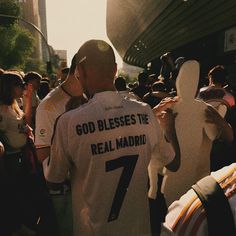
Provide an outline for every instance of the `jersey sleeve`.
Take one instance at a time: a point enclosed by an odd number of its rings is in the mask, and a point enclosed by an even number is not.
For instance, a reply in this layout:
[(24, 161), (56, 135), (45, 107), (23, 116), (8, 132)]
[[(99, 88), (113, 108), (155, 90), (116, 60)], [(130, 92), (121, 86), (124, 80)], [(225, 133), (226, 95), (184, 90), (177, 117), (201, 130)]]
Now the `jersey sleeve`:
[(204, 235), (208, 235), (208, 230), (206, 217), (202, 207), (198, 198), (195, 192), (191, 189), (187, 192), (181, 196), (181, 198), (173, 202), (168, 208), (168, 212), (165, 218), (165, 222), (162, 225), (161, 232), (161, 236), (174, 235), (179, 235), (184, 236), (193, 235), (200, 236)]
[(58, 119), (58, 120), (55, 126), (55, 132), (53, 136), (50, 153), (50, 157), (49, 157), (47, 165), (44, 165), (44, 169), (45, 177), (49, 182), (56, 183), (61, 183), (67, 178), (69, 169), (70, 169), (71, 165), (70, 156), (69, 158), (68, 149), (68, 138), (66, 134), (67, 134), (67, 121), (63, 116)]
[(54, 125), (55, 121), (54, 117), (49, 110), (45, 110), (43, 106), (39, 106), (36, 111), (36, 121), (35, 138), (35, 142), (36, 148), (45, 147), (45, 146), (49, 146), (51, 145), (51, 141), (53, 130)]

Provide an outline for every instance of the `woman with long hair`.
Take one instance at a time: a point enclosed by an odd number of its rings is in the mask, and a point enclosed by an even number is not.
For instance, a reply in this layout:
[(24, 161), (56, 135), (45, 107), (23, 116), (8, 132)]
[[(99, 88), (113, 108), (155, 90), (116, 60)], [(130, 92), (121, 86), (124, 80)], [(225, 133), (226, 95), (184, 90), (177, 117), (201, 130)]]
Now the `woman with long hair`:
[[(36, 230), (40, 215), (39, 210), (40, 203), (38, 203), (36, 194), (40, 195), (39, 190), (42, 186), (41, 179), (39, 182), (38, 174), (40, 169), (33, 148), (33, 140), (32, 129), (25, 123), (25, 113), (18, 106), (17, 99), (22, 97), (24, 89), (24, 83), (20, 74), (16, 72), (5, 71), (3, 74), (0, 74), (0, 141), (4, 147), (4, 155), (0, 159), (0, 182), (1, 186), (0, 205), (0, 214), (2, 221), (0, 225), (0, 235), (13, 235), (13, 232), (18, 232), (24, 235), (31, 235)], [(31, 88), (28, 88), (28, 94), (31, 93)], [(29, 95), (29, 102), (31, 100)]]

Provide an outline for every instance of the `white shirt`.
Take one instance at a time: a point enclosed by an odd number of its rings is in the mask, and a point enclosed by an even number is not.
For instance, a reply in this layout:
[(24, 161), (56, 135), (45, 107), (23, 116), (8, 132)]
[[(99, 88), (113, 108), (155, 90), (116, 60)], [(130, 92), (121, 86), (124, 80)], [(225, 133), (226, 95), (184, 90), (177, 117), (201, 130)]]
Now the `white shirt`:
[(65, 106), (71, 97), (71, 96), (66, 93), (61, 87), (62, 86), (58, 86), (49, 93), (41, 102), (37, 108), (36, 113), (36, 119), (35, 140), (35, 144), (37, 148), (49, 146), (51, 145), (51, 139), (55, 122), (58, 116), (65, 112)]
[(1, 105), (0, 106), (0, 131), (2, 131), (7, 140), (7, 144), (14, 149), (11, 151), (19, 151), (26, 143), (27, 137), (25, 133), (26, 131), (25, 129), (26, 125), (24, 121), (23, 112), (19, 115), (16, 112), (11, 106)]
[[(182, 196), (179, 200), (172, 203), (168, 209), (168, 213), (165, 220), (165, 223), (163, 224), (161, 236), (168, 236), (172, 235), (179, 236), (208, 236), (208, 230), (206, 217), (202, 205), (195, 192), (191, 188), (187, 193)], [(236, 175), (236, 164), (234, 163), (229, 166), (223, 168), (215, 172), (212, 172), (211, 174), (224, 190), (226, 196), (228, 197), (230, 205), (234, 218), (235, 226), (236, 224), (236, 183), (235, 179)], [(217, 215), (217, 208), (216, 213)]]
[(124, 98), (118, 93), (109, 91), (96, 94), (88, 103), (76, 109), (64, 114), (59, 118), (52, 144), (50, 161), (45, 173), (46, 179), (50, 182), (58, 183), (63, 182), (67, 175), (69, 168), (71, 171), (74, 235), (94, 235), (98, 236), (113, 235), (135, 235), (150, 235), (150, 229), (149, 210), (147, 193), (148, 173), (147, 168), (154, 148), (159, 154), (165, 153), (172, 154), (170, 144), (163, 142), (164, 138), (154, 115), (150, 107), (146, 104)]

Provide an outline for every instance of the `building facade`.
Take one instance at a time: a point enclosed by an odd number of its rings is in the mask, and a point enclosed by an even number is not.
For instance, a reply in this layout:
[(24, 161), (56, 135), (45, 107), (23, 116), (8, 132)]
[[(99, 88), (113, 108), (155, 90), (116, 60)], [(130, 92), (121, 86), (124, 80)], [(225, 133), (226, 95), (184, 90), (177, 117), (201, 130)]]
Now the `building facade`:
[(140, 0), (107, 0), (107, 33), (108, 37), (124, 61), (129, 64), (145, 68), (150, 62), (152, 73), (158, 73), (161, 66), (160, 56), (167, 52), (172, 52), (173, 58), (183, 56), (187, 59), (195, 59), (199, 61), (202, 69), (206, 72), (213, 66), (217, 64), (224, 64), (232, 77), (231, 81), (236, 85), (236, 2), (235, 0), (219, 0), (215, 1), (195, 0), (183, 0), (179, 1), (173, 0), (148, 0), (144, 1)]

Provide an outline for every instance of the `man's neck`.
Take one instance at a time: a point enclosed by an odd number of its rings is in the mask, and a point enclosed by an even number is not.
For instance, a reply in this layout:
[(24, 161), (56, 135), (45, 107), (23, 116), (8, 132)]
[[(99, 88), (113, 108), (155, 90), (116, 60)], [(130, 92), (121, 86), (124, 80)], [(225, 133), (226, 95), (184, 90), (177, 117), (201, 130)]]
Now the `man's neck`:
[(80, 87), (78, 82), (74, 80), (76, 79), (72, 77), (74, 76), (73, 75), (69, 75), (66, 80), (66, 81), (61, 84), (63, 85), (61, 85), (64, 91), (71, 96), (81, 96), (82, 94), (82, 89)]

